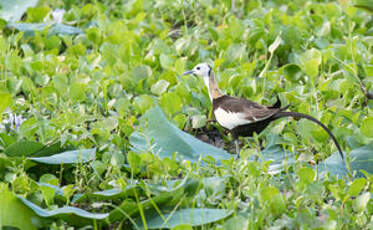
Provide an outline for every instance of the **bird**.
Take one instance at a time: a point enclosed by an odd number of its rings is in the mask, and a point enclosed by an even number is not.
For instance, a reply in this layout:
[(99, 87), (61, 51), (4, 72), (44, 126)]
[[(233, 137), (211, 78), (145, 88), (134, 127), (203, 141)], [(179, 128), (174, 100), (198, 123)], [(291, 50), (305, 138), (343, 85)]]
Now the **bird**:
[(325, 125), (315, 118), (307, 114), (296, 112), (286, 112), (290, 105), (287, 105), (281, 108), (281, 102), (277, 96), (277, 102), (271, 106), (265, 106), (244, 98), (239, 98), (223, 94), (219, 88), (215, 76), (214, 72), (209, 64), (205, 63), (199, 63), (191, 70), (187, 71), (182, 75), (192, 75), (202, 77), (204, 83), (208, 90), (209, 97), (212, 103), (213, 113), (218, 124), (229, 131), (233, 136), (235, 144), (237, 156), (239, 159), (239, 145), (238, 138), (239, 136), (250, 137), (255, 133), (259, 134), (272, 122), (280, 118), (287, 117), (292, 117), (296, 119), (302, 118), (307, 119), (321, 126), (329, 135), (335, 144), (342, 159), (345, 159), (341, 148), (337, 140), (330, 130)]

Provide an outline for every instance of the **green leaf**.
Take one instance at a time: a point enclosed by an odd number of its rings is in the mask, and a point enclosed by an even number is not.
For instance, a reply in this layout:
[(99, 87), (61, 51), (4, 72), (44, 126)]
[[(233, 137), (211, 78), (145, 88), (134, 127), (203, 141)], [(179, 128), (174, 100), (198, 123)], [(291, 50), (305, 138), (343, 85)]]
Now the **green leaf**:
[(0, 183), (0, 195), (1, 193), (0, 200), (0, 227), (9, 226), (16, 227), (23, 230), (36, 230), (37, 228), (33, 223), (32, 219), (37, 218), (35, 214), (26, 207), (17, 198), (13, 193), (9, 191), (7, 185)]
[(359, 179), (355, 179), (350, 186), (348, 192), (348, 194), (352, 196), (356, 196), (359, 195), (359, 194), (365, 186), (366, 184), (366, 179), (362, 178), (357, 178)]
[(78, 150), (68, 151), (50, 156), (44, 157), (29, 157), (28, 159), (32, 160), (36, 162), (47, 164), (53, 164), (57, 165), (64, 164), (81, 163), (85, 163), (91, 161), (95, 158), (96, 149), (94, 148), (92, 149)]
[(35, 31), (44, 31), (47, 27), (48, 29), (48, 34), (51, 35), (75, 35), (84, 33), (81, 29), (74, 27), (62, 24), (56, 23), (52, 24), (48, 23), (10, 23), (6, 26), (9, 28), (14, 29), (25, 32), (25, 35), (29, 36), (33, 36)]
[(305, 184), (309, 184), (312, 183), (315, 177), (315, 173), (312, 168), (306, 167), (302, 167), (297, 171), (297, 175), (299, 178), (301, 183)]
[(200, 157), (210, 156), (219, 160), (228, 159), (232, 156), (224, 150), (215, 147), (199, 140), (187, 133), (182, 131), (168, 121), (162, 111), (159, 107), (155, 107), (148, 110), (140, 119), (140, 128), (130, 136), (130, 141), (135, 151), (140, 152), (138, 153), (144, 152), (149, 148), (151, 139), (154, 147), (149, 150), (163, 158), (167, 157), (172, 158), (173, 153), (177, 152), (178, 157), (182, 157), (186, 160), (197, 162)]
[(281, 67), (281, 69), (287, 80), (293, 81), (294, 82), (298, 82), (301, 76), (301, 69), (298, 65), (291, 63), (289, 64), (284, 65), (286, 66)]
[(47, 16), (50, 11), (50, 8), (45, 6), (41, 6), (41, 7), (28, 8), (27, 11), (27, 21), (30, 22), (42, 22), (45, 17)]
[(354, 206), (355, 210), (359, 213), (363, 212), (365, 210), (368, 203), (371, 198), (371, 196), (370, 192), (366, 192), (358, 196), (354, 202)]
[(368, 137), (373, 137), (373, 117), (368, 117), (364, 119), (361, 125), (360, 129), (361, 133)]
[(37, 142), (34, 142), (25, 140), (23, 141), (18, 141), (12, 144), (6, 148), (4, 152), (5, 152), (6, 155), (14, 157), (19, 156), (30, 156), (36, 153), (44, 148), (44, 145), (41, 144)]
[(172, 116), (173, 115), (181, 110), (183, 105), (181, 98), (174, 92), (169, 92), (162, 95), (160, 100), (160, 104), (164, 110), (168, 114)]
[(136, 82), (140, 80), (149, 78), (152, 74), (152, 70), (149, 66), (143, 65), (138, 65), (140, 66), (136, 66), (132, 71), (132, 74)]
[(312, 48), (301, 55), (300, 61), (304, 72), (311, 77), (315, 77), (318, 75), (319, 69), (319, 65), (321, 64), (322, 56), (320, 51), (314, 48)]
[[(158, 208), (162, 208), (164, 206), (177, 205), (182, 197), (193, 197), (197, 193), (200, 186), (199, 182), (191, 178), (186, 177), (181, 180), (174, 180), (168, 181), (167, 185), (158, 185), (146, 184), (146, 189), (154, 196), (150, 199), (143, 200), (139, 204), (130, 200), (124, 200), (117, 208), (110, 212), (110, 215), (108, 219), (110, 223), (127, 218), (130, 216), (138, 215), (140, 206), (145, 210), (147, 214), (153, 213), (154, 209), (154, 204), (156, 204)], [(122, 214), (125, 213), (126, 215)]]
[(102, 200), (109, 199), (111, 200), (124, 196), (135, 189), (136, 189), (136, 186), (130, 185), (123, 190), (118, 188), (109, 189), (92, 193), (76, 194), (75, 194), (73, 199), (72, 202), (77, 203), (87, 200), (87, 199), (92, 200)]
[(355, 149), (350, 152), (351, 163), (351, 169), (353, 170), (357, 170), (358, 172), (357, 176), (363, 176), (363, 175), (360, 170), (364, 170), (369, 173), (373, 175), (373, 142), (371, 142), (371, 143), (365, 146)]
[(0, 122), (1, 120), (1, 116), (5, 109), (10, 106), (13, 102), (11, 95), (8, 93), (0, 93), (0, 99), (1, 97), (0, 104)]
[(79, 208), (68, 206), (64, 206), (64, 207), (51, 210), (44, 209), (38, 206), (24, 198), (20, 196), (17, 196), (19, 200), (20, 200), (36, 214), (41, 217), (48, 218), (60, 218), (66, 221), (74, 224), (79, 225), (90, 223), (89, 219), (90, 220), (102, 220), (108, 217), (108, 213), (91, 213)]
[[(148, 229), (174, 228), (180, 225), (184, 225), (199, 226), (218, 221), (223, 219), (231, 215), (232, 211), (221, 209), (197, 208), (191, 209), (183, 209), (170, 213), (164, 214), (164, 219), (160, 216), (156, 215), (146, 216), (146, 224)], [(144, 226), (140, 219), (136, 222), (140, 228), (144, 228)], [(163, 219), (168, 220), (166, 223)]]
[(318, 172), (323, 173), (328, 172), (332, 175), (339, 177), (339, 178), (343, 176), (347, 175), (348, 171), (343, 160), (341, 158), (338, 152), (334, 153), (330, 156), (323, 162), (319, 165), (318, 166)]
[(162, 68), (166, 69), (170, 69), (173, 65), (174, 64), (174, 60), (170, 57), (169, 56), (162, 53), (160, 56), (160, 63), (162, 67)]
[(284, 165), (291, 165), (295, 163), (295, 153), (290, 152), (285, 150), (281, 147), (281, 145), (276, 144), (276, 141), (279, 137), (276, 135), (272, 135), (268, 137), (269, 141), (269, 142), (267, 146), (261, 152), (262, 156), (261, 157), (264, 162), (269, 161), (271, 161), (271, 165), (270, 163), (268, 170), (268, 173), (272, 175), (278, 174), (282, 172), (284, 168)]
[(224, 223), (221, 229), (222, 230), (228, 229), (231, 230), (238, 230), (249, 229), (249, 221), (247, 217), (241, 215), (237, 215), (237, 216), (230, 217), (228, 220), (224, 221)]
[(23, 15), (29, 7), (35, 7), (38, 2), (38, 0), (3, 0), (1, 1), (0, 2), (0, 17), (6, 20), (7, 21), (19, 21)]
[(152, 85), (151, 90), (152, 93), (158, 95), (158, 96), (164, 93), (167, 89), (170, 84), (168, 81), (162, 79), (160, 80), (154, 84)]
[(373, 13), (373, 2), (370, 0), (356, 0), (354, 6), (359, 8), (364, 9), (371, 13)]
[[(350, 156), (351, 161), (350, 162), (351, 170), (356, 170), (358, 178), (363, 176), (360, 170), (363, 170), (373, 175), (373, 141), (371, 143), (362, 147), (354, 149), (350, 152)], [(338, 152), (335, 152), (323, 162), (325, 163), (319, 165), (319, 170), (328, 172), (333, 175), (340, 177), (347, 175), (347, 170), (344, 161), (340, 157)]]
[(206, 116), (204, 115), (195, 115), (193, 116), (192, 117), (192, 127), (195, 129), (197, 129), (205, 126), (206, 124)]

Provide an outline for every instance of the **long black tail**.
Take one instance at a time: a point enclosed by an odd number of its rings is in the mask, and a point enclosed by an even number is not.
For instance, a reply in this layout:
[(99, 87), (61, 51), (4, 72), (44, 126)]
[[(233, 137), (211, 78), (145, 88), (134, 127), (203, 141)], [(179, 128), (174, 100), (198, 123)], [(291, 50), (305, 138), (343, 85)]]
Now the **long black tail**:
[(295, 112), (280, 112), (275, 115), (274, 116), (273, 118), (289, 117), (300, 118), (304, 118), (309, 120), (317, 124), (323, 128), (329, 135), (335, 144), (343, 160), (344, 158), (344, 156), (340, 146), (335, 137), (329, 129), (317, 119), (309, 115), (301, 113)]

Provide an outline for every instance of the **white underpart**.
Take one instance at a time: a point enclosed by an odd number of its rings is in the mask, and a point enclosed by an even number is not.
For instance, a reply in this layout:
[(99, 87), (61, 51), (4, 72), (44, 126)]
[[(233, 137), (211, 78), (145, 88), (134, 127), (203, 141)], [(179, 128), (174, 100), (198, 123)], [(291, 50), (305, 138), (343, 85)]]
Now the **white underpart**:
[(238, 126), (248, 124), (253, 122), (244, 118), (247, 116), (243, 113), (238, 113), (226, 111), (219, 107), (219, 108), (214, 111), (214, 114), (216, 119), (221, 126), (230, 130)]

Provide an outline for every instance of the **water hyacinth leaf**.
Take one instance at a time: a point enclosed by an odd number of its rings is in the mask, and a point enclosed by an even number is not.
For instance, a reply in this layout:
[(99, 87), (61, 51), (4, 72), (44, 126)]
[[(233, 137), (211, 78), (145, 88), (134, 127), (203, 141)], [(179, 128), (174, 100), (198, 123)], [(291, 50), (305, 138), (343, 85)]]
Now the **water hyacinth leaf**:
[(152, 75), (152, 70), (149, 66), (145, 65), (138, 65), (140, 66), (136, 66), (132, 71), (132, 74), (134, 79), (136, 82), (149, 77)]
[(3, 0), (1, 1), (0, 2), (0, 18), (2, 18), (7, 21), (11, 21), (16, 22), (14, 21), (19, 21), (28, 8), (36, 6), (38, 2), (38, 0)]
[(108, 217), (108, 213), (92, 213), (79, 208), (68, 206), (64, 206), (64, 207), (51, 210), (44, 209), (38, 206), (24, 198), (20, 196), (17, 196), (19, 200), (20, 200), (24, 203), (23, 204), (30, 208), (35, 214), (41, 217), (48, 218), (60, 218), (71, 223), (79, 226), (85, 223), (90, 223), (87, 221), (92, 220), (102, 220)]
[(368, 117), (364, 119), (361, 125), (360, 130), (365, 136), (370, 137), (372, 138), (373, 136), (373, 117)]
[[(363, 175), (360, 170), (363, 170), (371, 174), (373, 173), (373, 141), (371, 143), (362, 147), (358, 148), (352, 150), (349, 155), (350, 159), (350, 164), (351, 170), (357, 172), (356, 177), (362, 177)], [(340, 177), (347, 175), (348, 171), (343, 160), (342, 160), (337, 152), (326, 159), (323, 164), (319, 164), (319, 172), (326, 171), (333, 175)]]
[(119, 188), (114, 188), (96, 192), (92, 193), (90, 193), (78, 194), (74, 195), (73, 201), (74, 203), (78, 203), (83, 201), (87, 199), (103, 200), (108, 199), (115, 199), (119, 197), (125, 196), (126, 194), (130, 193), (135, 189), (138, 187), (134, 185), (129, 185), (123, 190)]
[(0, 227), (4, 227), (1, 229), (5, 229), (5, 226), (13, 227), (24, 230), (31, 230), (38, 229), (33, 224), (32, 219), (37, 218), (37, 216), (20, 202), (14, 194), (8, 190), (8, 185), (0, 184)]
[(48, 34), (51, 35), (72, 35), (83, 34), (84, 32), (80, 29), (76, 27), (71, 26), (57, 23), (49, 24), (51, 23), (9, 23), (7, 26), (8, 28), (13, 29), (20, 31), (25, 32), (25, 35), (30, 36), (34, 35), (35, 30), (36, 31), (43, 31), (48, 28)]
[(295, 153), (292, 153), (283, 149), (280, 145), (275, 144), (276, 140), (278, 137), (277, 135), (273, 135), (269, 137), (269, 143), (266, 147), (266, 148), (261, 151), (263, 161), (271, 161), (271, 165), (270, 163), (268, 170), (268, 173), (274, 175), (282, 172), (284, 168), (285, 161), (287, 165), (291, 165), (295, 163)]
[(154, 84), (152, 85), (151, 90), (152, 93), (158, 95), (158, 96), (164, 93), (167, 89), (170, 84), (168, 81), (162, 79), (160, 80)]
[[(148, 110), (140, 119), (140, 128), (130, 136), (130, 142), (135, 152), (143, 152), (149, 150), (154, 154), (156, 154), (163, 158), (167, 157), (172, 158), (173, 153), (177, 153), (179, 158), (181, 157), (186, 160), (196, 162), (200, 157), (209, 156), (213, 157), (218, 160), (228, 159), (232, 156), (224, 150), (205, 143), (197, 139), (191, 135), (178, 129), (178, 128), (167, 120), (162, 110), (159, 107), (155, 107)], [(150, 145), (149, 141), (153, 140), (153, 147), (149, 149)]]
[(233, 216), (229, 218), (229, 219), (224, 222), (223, 227), (222, 229), (237, 230), (248, 229), (249, 223), (248, 224), (248, 219), (246, 216), (242, 215), (236, 215), (238, 216)]
[(46, 6), (42, 6), (38, 7), (28, 8), (26, 13), (27, 15), (27, 21), (30, 22), (42, 22), (45, 17), (49, 14), (50, 10), (50, 8)]
[(323, 173), (328, 172), (332, 175), (339, 177), (339, 178), (343, 176), (347, 175), (348, 171), (344, 162), (341, 158), (339, 154), (340, 153), (334, 153), (326, 159), (322, 163), (318, 165), (318, 172), (322, 174)]
[(94, 160), (96, 151), (95, 147), (91, 149), (79, 150), (68, 151), (61, 153), (49, 156), (43, 157), (29, 157), (28, 159), (39, 163), (50, 164), (58, 165), (62, 164), (83, 163), (85, 163)]
[(173, 92), (167, 92), (161, 96), (160, 103), (163, 109), (167, 114), (171, 116), (180, 111), (183, 105), (181, 98), (179, 97), (177, 93)]
[(357, 176), (363, 176), (363, 175), (360, 170), (363, 170), (371, 174), (373, 174), (373, 142), (371, 142), (371, 143), (362, 147), (355, 149), (350, 152), (351, 163), (351, 169), (358, 171)]
[(314, 48), (312, 48), (301, 55), (300, 60), (304, 72), (311, 77), (315, 77), (318, 75), (319, 69), (319, 65), (321, 64), (322, 56), (320, 51)]
[(356, 0), (354, 6), (365, 10), (371, 13), (373, 13), (373, 2), (370, 0)]
[[(174, 228), (180, 225), (184, 225), (199, 226), (215, 222), (223, 219), (231, 215), (232, 211), (221, 209), (197, 208), (192, 209), (183, 209), (170, 213), (164, 214), (163, 218), (158, 215), (152, 215), (146, 216), (146, 224), (148, 229), (156, 229), (165, 228), (169, 229)], [(137, 225), (141, 228), (145, 228), (140, 218), (137, 222)]]
[[(156, 210), (154, 210), (154, 204), (156, 204), (158, 208), (162, 208), (164, 206), (175, 205), (179, 202), (182, 197), (189, 196), (194, 196), (200, 187), (199, 181), (186, 177), (181, 180), (171, 180), (167, 185), (149, 184), (145, 185), (148, 191), (151, 195), (155, 195), (150, 199), (148, 199), (141, 201), (141, 205), (144, 210), (147, 210), (146, 213), (151, 213)], [(111, 223), (115, 221), (120, 220), (139, 213), (139, 204), (131, 200), (124, 200), (117, 208), (110, 212), (110, 215), (108, 219)]]
[(41, 143), (25, 140), (21, 141), (18, 141), (12, 144), (6, 148), (4, 152), (5, 152), (6, 155), (14, 157), (21, 156), (30, 156), (38, 152), (44, 148), (44, 144), (43, 146)]
[[(0, 99), (1, 97), (0, 104), (0, 116), (4, 111), (4, 110), (12, 104), (12, 98), (10, 94), (8, 93), (1, 93), (0, 91)], [(0, 122), (1, 120), (1, 115), (0, 117)]]
[(203, 127), (206, 125), (206, 116), (204, 115), (196, 115), (192, 116), (192, 127), (195, 129)]

